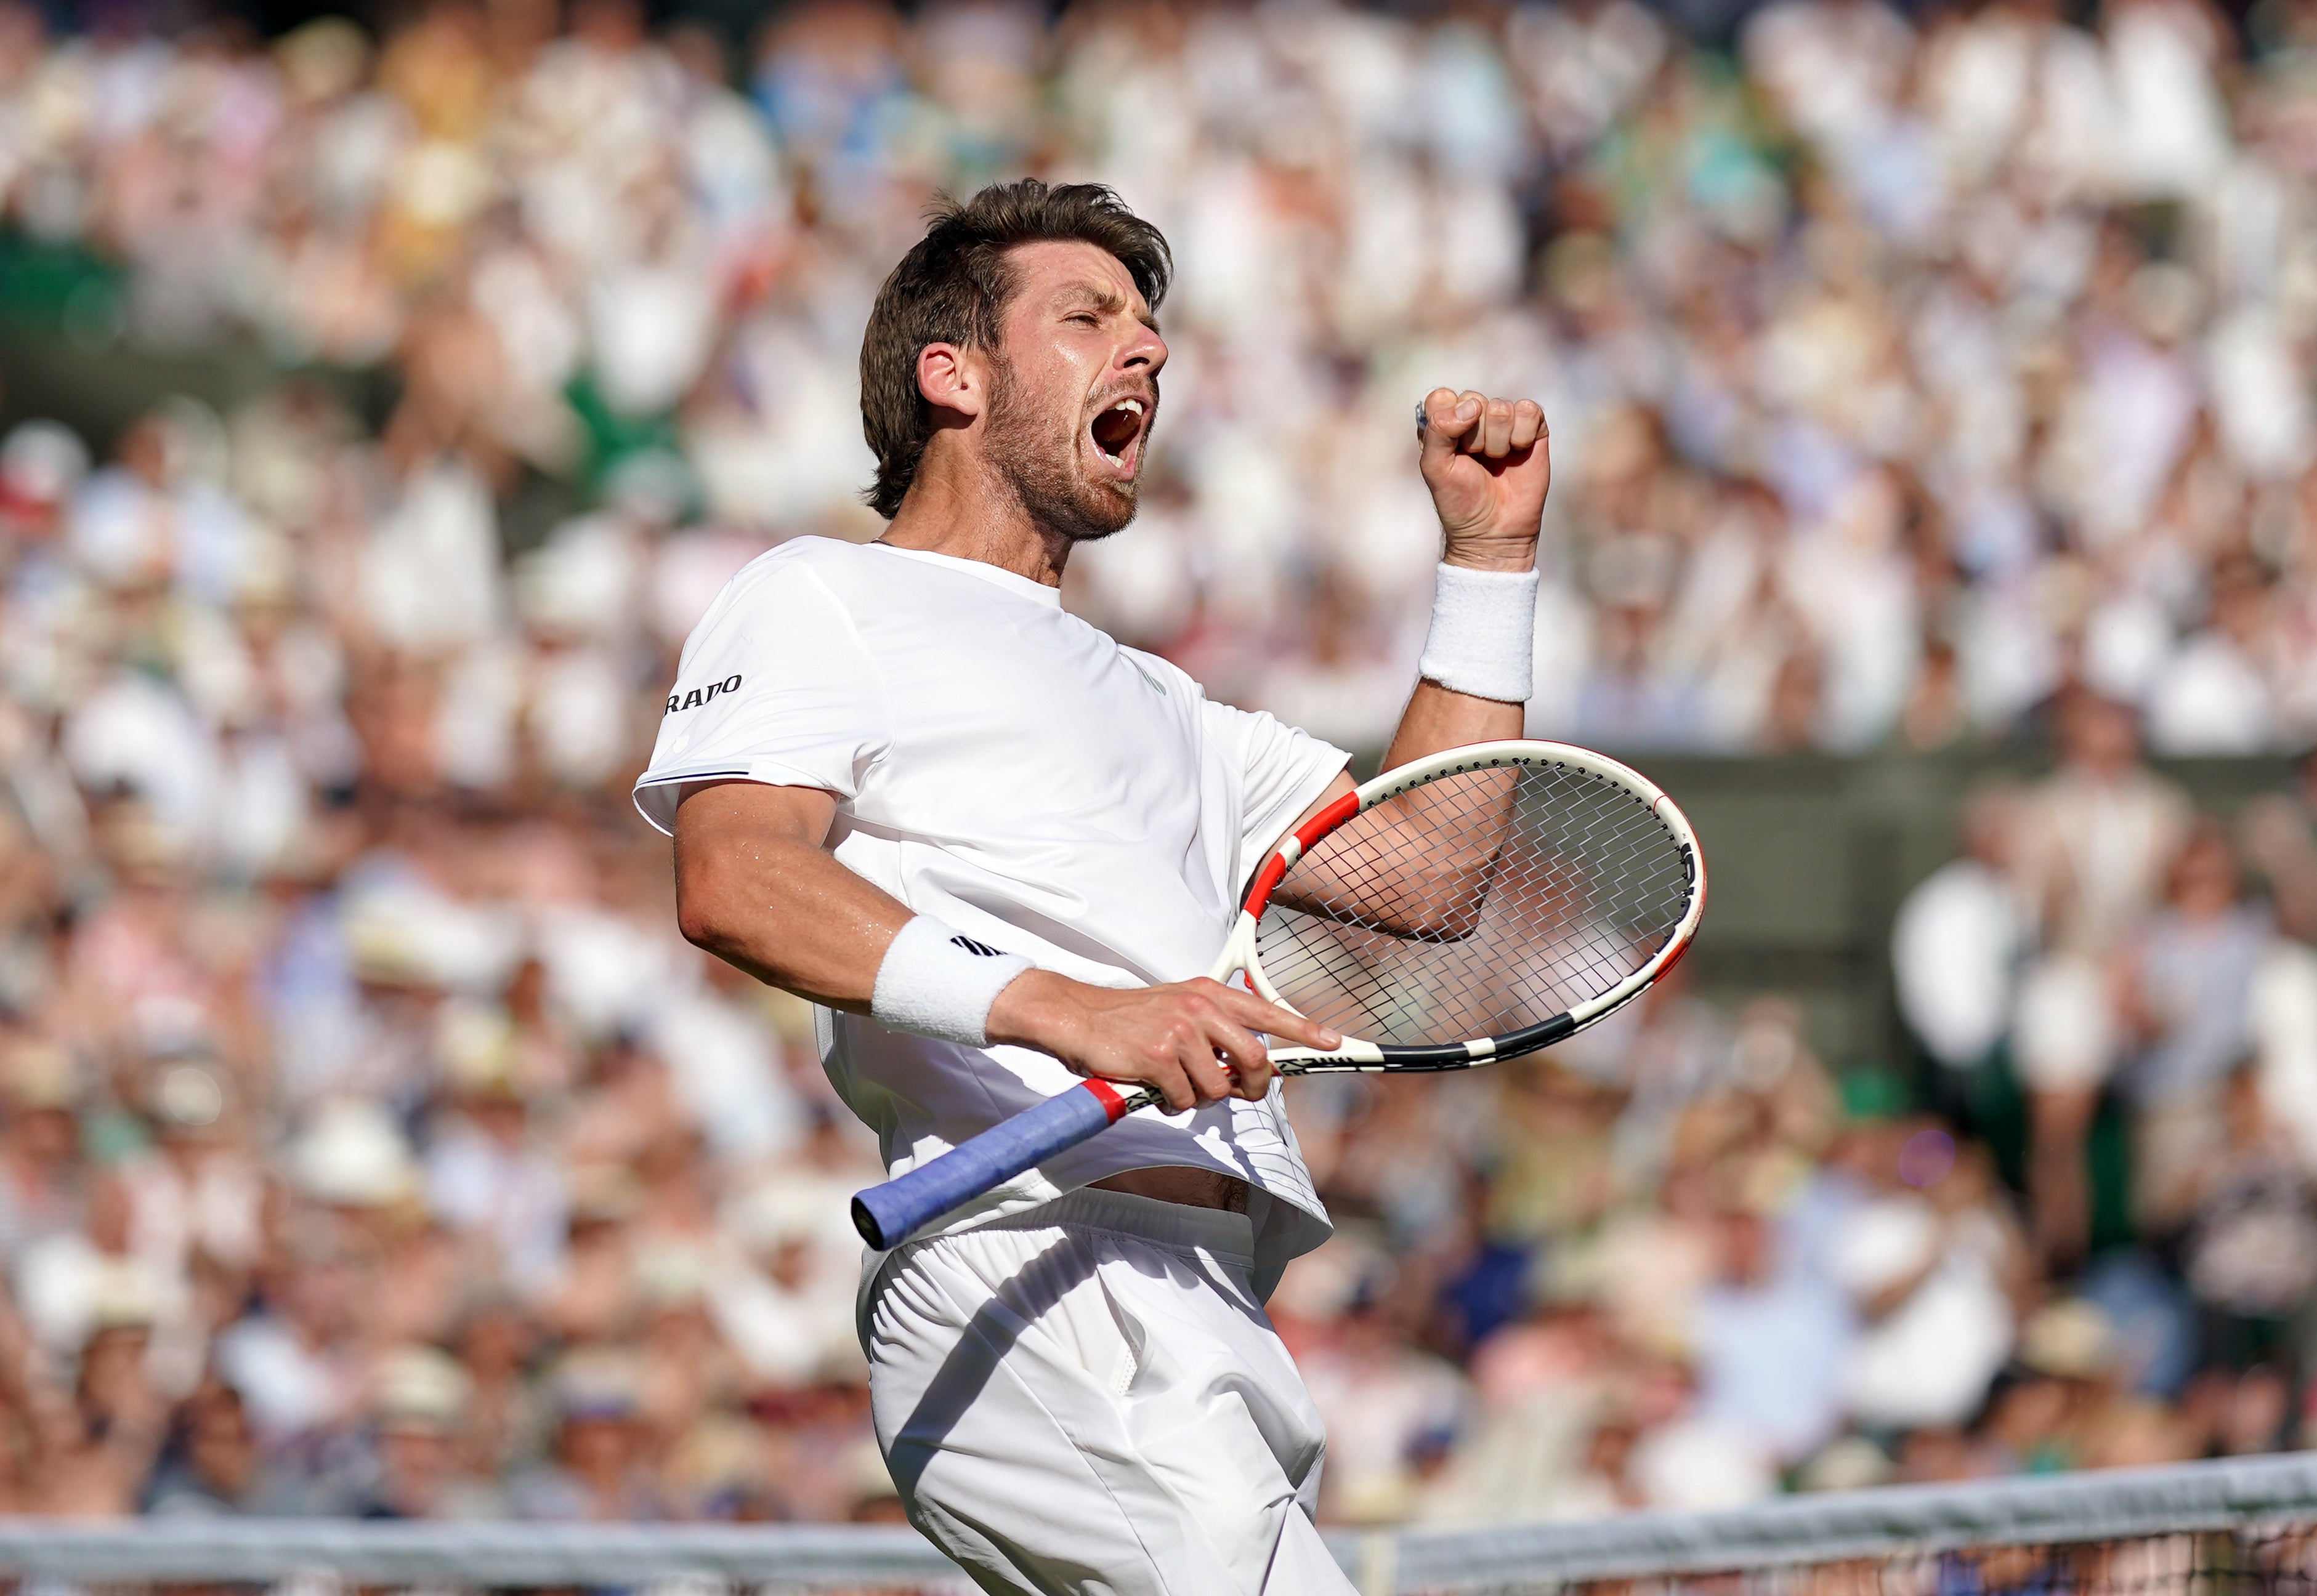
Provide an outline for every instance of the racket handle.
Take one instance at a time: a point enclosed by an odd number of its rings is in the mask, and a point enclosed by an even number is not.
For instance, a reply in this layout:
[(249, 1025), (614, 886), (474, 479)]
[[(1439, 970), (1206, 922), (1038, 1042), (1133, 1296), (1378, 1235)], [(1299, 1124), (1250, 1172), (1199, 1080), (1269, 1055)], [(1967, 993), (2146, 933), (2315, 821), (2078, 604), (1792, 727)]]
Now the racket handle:
[(871, 1247), (882, 1251), (898, 1244), (921, 1226), (949, 1213), (1046, 1159), (1089, 1139), (1124, 1115), (1159, 1099), (1158, 1093), (1147, 1088), (1125, 1093), (1106, 1081), (1089, 1080), (1012, 1118), (900, 1177), (858, 1193), (851, 1205), (854, 1226)]

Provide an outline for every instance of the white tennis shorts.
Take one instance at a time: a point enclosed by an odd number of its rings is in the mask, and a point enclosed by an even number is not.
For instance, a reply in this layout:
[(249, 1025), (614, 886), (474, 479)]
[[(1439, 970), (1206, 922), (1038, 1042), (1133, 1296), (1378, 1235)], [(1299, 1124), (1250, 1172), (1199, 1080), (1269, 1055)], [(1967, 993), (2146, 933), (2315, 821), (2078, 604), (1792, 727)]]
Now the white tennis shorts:
[(1015, 1217), (904, 1247), (887, 1261), (872, 1289), (865, 1324), (875, 1431), (910, 1520), (989, 1592), (1086, 1596), (1354, 1596), (1311, 1520), (1324, 1449), (1324, 1428), (1293, 1362), (1250, 1288), (1252, 1227), (1245, 1216), (1084, 1189)]

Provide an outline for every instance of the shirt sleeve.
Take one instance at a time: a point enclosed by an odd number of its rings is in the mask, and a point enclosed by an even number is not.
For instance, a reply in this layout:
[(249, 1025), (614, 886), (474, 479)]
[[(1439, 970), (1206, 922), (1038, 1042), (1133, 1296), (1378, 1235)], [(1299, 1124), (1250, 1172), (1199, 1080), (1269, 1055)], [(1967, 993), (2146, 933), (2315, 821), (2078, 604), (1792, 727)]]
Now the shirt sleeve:
[(633, 790), (637, 808), (656, 828), (672, 834), (675, 807), (686, 783), (736, 780), (820, 789), (849, 801), (890, 739), (877, 674), (845, 608), (813, 573), (800, 565), (744, 569), (723, 592), (688, 638), (664, 711), (650, 762)]
[(1248, 711), (1206, 700), (1203, 706), (1209, 737), (1237, 750), (1244, 776), (1239, 858), (1248, 869), (1348, 764), (1349, 754), (1263, 711)]

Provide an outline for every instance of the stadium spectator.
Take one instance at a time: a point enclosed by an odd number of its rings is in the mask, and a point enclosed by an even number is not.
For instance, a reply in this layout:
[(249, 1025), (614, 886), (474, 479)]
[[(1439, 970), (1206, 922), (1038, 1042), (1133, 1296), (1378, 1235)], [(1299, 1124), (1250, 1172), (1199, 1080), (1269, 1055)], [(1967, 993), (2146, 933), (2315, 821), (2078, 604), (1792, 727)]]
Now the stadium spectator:
[(1968, 1125), (2011, 1030), (2021, 962), (2028, 950), (2035, 923), (2014, 869), (2020, 798), (2008, 788), (1988, 786), (1965, 797), (1961, 821), (1962, 854), (1918, 884), (1901, 905), (1893, 924), (1892, 953), (1897, 1003), (1910, 1028), (1936, 1065), (1929, 1083), (1934, 1097)]
[(2250, 988), (2275, 932), (2266, 910), (2241, 902), (2241, 880), (2230, 844), (2219, 826), (2208, 822), (2192, 826), (2169, 867), (2165, 909), (2152, 917), (2125, 958), (2119, 996), (2134, 1052), (2122, 1081), (2135, 1113), (2135, 1209), (2139, 1223), (2152, 1234), (2167, 1235), (2179, 1226), (2209, 1159), (2221, 1144), (2223, 1086), (2251, 1048)]

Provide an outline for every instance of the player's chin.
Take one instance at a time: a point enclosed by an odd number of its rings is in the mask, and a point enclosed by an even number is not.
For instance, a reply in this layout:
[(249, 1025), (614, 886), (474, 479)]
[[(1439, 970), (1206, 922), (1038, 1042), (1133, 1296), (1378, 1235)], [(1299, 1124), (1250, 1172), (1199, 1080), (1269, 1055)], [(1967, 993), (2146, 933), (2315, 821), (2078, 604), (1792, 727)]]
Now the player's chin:
[(1074, 496), (1067, 513), (1049, 522), (1074, 542), (1090, 542), (1103, 540), (1123, 530), (1133, 519), (1137, 506), (1132, 496), (1124, 498), (1093, 488), (1085, 488)]
[(1083, 471), (1074, 496), (1077, 517), (1089, 537), (1105, 537), (1123, 529), (1134, 518), (1139, 504), (1139, 479), (1132, 476), (1123, 478), (1111, 472)]

